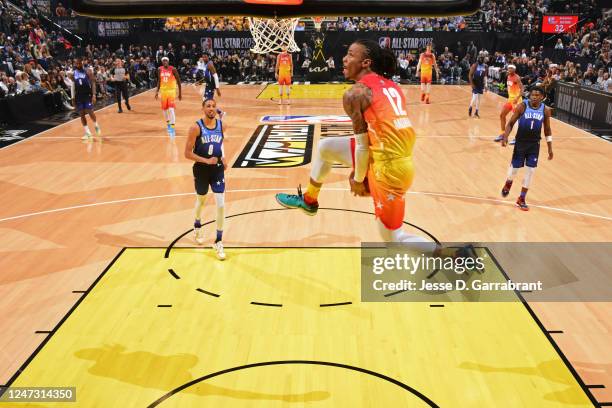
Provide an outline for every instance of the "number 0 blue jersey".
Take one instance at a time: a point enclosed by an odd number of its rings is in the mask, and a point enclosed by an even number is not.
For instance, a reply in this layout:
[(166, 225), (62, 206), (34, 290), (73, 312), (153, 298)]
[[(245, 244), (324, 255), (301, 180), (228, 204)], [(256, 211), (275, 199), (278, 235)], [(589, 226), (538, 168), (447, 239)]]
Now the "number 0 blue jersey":
[(196, 122), (200, 129), (200, 134), (195, 143), (194, 152), (199, 156), (206, 158), (214, 157), (221, 158), (223, 155), (223, 137), (224, 139), (221, 120), (217, 119), (215, 127), (211, 129), (206, 127), (205, 122), (201, 119)]

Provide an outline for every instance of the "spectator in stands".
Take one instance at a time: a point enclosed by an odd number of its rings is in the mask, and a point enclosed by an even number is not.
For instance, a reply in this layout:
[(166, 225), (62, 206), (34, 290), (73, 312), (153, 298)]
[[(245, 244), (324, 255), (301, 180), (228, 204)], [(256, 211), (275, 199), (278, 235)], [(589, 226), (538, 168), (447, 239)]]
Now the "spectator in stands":
[(330, 78), (332, 78), (332, 81), (335, 77), (335, 62), (333, 56), (330, 55), (326, 62), (328, 69), (330, 73)]
[(0, 72), (0, 98), (2, 98), (8, 96), (9, 92), (8, 78), (4, 72)]
[(68, 12), (61, 2), (59, 2), (55, 10), (55, 13), (56, 17), (68, 17)]
[(398, 58), (397, 61), (398, 73), (401, 79), (405, 80), (408, 79), (409, 75), (408, 70), (409, 66), (409, 62), (408, 61), (403, 53), (401, 53)]
[(162, 58), (166, 57), (166, 52), (161, 44), (160, 46), (159, 44), (158, 50), (157, 50), (155, 55), (155, 59), (157, 66), (161, 66), (162, 64)]
[(53, 92), (54, 90), (50, 82), (48, 74), (43, 74), (41, 75), (40, 86), (48, 92)]
[(603, 77), (602, 88), (605, 92), (611, 92), (612, 90), (612, 78), (611, 78), (609, 73), (607, 72), (605, 72)]
[(556, 50), (564, 50), (564, 47), (563, 42), (561, 38), (558, 38), (557, 42), (554, 48)]
[(20, 94), (25, 93), (29, 93), (31, 89), (31, 87), (28, 79), (28, 75), (24, 72), (18, 72), (16, 76), (16, 93)]

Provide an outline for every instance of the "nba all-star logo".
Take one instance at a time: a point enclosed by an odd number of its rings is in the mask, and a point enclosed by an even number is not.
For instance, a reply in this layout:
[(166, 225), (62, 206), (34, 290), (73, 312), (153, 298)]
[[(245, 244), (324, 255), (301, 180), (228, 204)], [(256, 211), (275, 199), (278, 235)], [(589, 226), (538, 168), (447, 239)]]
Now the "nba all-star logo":
[(281, 124), (265, 124), (258, 126), (254, 133), (234, 164), (233, 168), (248, 168), (293, 167), (301, 166), (310, 163), (315, 126), (311, 124), (299, 123), (283, 123)]

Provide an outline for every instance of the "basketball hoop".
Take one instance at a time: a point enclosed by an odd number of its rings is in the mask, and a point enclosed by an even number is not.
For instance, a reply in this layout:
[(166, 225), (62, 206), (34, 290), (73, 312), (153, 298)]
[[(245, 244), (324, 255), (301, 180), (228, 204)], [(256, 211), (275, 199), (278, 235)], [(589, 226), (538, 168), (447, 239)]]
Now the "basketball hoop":
[(314, 25), (316, 31), (320, 31), (322, 25), (323, 19), (323, 17), (321, 16), (314, 16), (316, 17), (312, 17), (312, 18)]
[(250, 50), (255, 53), (262, 54), (273, 52), (280, 52), (283, 46), (287, 46), (287, 52), (294, 52), (301, 51), (295, 42), (294, 35), (295, 29), (300, 18), (271, 18), (249, 17), (249, 28), (256, 45)]

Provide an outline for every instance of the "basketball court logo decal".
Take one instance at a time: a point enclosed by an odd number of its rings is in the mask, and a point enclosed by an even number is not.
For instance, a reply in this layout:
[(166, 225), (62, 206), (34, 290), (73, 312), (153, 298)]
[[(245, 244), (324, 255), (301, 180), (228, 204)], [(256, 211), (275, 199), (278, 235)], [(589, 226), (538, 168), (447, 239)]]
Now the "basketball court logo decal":
[(259, 125), (234, 164), (233, 168), (278, 167), (295, 167), (309, 164), (311, 159), (314, 130), (314, 125), (299, 123), (283, 124)]

